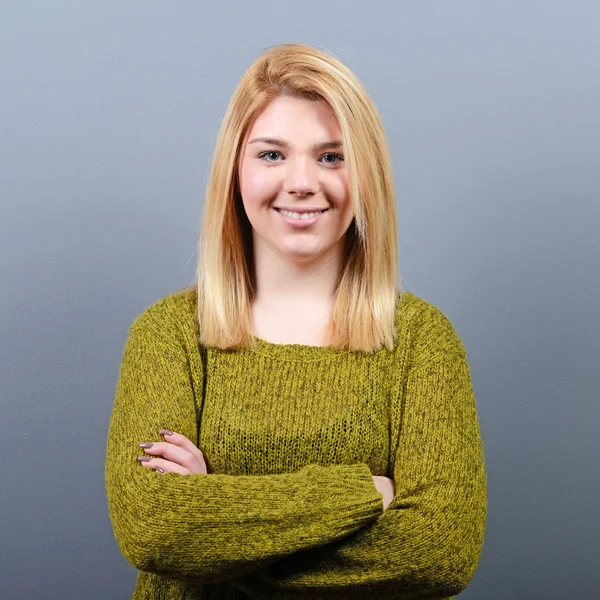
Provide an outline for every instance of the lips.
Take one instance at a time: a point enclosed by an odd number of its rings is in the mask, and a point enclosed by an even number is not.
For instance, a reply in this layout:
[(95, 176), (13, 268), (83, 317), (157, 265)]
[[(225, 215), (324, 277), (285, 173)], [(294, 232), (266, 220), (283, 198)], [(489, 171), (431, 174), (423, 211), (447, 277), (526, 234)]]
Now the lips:
[(283, 209), (284, 210), (291, 213), (298, 212), (296, 213), (302, 214), (314, 212), (324, 212), (328, 210), (328, 208), (309, 208), (311, 209), (304, 208), (290, 209), (283, 207), (273, 207), (280, 213)]
[[(296, 227), (306, 227), (314, 223), (324, 215), (329, 209), (325, 209), (321, 212), (319, 212), (311, 217), (300, 218), (296, 218), (283, 214), (279, 208), (275, 208), (276, 212), (278, 212), (285, 221), (289, 224)], [(298, 211), (293, 211), (299, 214), (306, 214), (305, 212), (301, 213)], [(317, 212), (315, 211), (309, 211), (312, 212)]]

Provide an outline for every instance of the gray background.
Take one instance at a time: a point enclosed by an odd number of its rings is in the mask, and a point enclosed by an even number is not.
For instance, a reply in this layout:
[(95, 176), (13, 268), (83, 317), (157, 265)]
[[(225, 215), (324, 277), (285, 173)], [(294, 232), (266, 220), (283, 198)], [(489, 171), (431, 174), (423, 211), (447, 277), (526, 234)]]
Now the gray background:
[(404, 287), (439, 307), (452, 320), (468, 351), (485, 445), (489, 482), (489, 511), (485, 546), (478, 571), (461, 599), (591, 599), (598, 591), (599, 398), (600, 112), (600, 3), (580, 1), (272, 2), (110, 1), (0, 2), (0, 377), (1, 595), (13, 599), (130, 599), (136, 572), (120, 554), (109, 523), (103, 480), (106, 435), (121, 354), (130, 322), (151, 303), (193, 280), (203, 191), (218, 125), (240, 75), (266, 46), (290, 40), (329, 49), (356, 71), (379, 108), (390, 139), (397, 192), (401, 269)]

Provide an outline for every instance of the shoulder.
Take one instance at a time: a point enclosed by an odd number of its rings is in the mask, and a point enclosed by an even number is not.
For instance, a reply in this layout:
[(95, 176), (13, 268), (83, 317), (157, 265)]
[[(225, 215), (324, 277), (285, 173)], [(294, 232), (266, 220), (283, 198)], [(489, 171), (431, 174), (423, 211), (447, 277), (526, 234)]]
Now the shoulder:
[(190, 334), (197, 335), (197, 296), (195, 290), (187, 287), (164, 296), (150, 305), (136, 317), (131, 326), (131, 331), (153, 333), (167, 340), (177, 340)]
[(395, 314), (399, 349), (413, 365), (423, 364), (435, 360), (459, 358), (467, 359), (466, 351), (462, 341), (452, 322), (438, 307), (422, 298), (411, 292), (404, 292), (397, 295), (397, 305)]

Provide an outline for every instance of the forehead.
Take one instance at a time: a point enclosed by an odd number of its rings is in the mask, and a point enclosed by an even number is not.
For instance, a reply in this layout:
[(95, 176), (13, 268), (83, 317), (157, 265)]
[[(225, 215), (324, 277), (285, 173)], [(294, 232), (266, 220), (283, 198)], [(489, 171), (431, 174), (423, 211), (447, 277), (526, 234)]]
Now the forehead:
[(334, 113), (330, 106), (322, 100), (314, 101), (300, 98), (284, 97), (279, 97), (270, 102), (258, 115), (250, 128), (247, 139), (250, 140), (256, 137), (275, 137), (284, 139), (294, 145), (302, 146), (305, 140), (311, 144), (317, 141), (327, 141), (341, 137), (341, 130)]

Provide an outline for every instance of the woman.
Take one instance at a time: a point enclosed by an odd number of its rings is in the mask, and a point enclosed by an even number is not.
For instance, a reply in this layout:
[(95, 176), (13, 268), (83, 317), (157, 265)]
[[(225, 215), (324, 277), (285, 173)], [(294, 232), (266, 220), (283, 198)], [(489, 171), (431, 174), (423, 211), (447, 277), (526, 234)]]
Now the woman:
[(106, 450), (106, 489), (111, 520), (121, 552), (139, 571), (133, 598), (206, 599), (279, 598), (444, 599), (463, 590), (474, 575), (483, 545), (487, 505), (484, 457), (472, 384), (464, 346), (449, 320), (432, 304), (399, 288), (395, 201), (387, 140), (377, 110), (354, 74), (331, 55), (298, 43), (271, 47), (252, 64), (239, 82), (221, 126), (204, 207), (196, 285), (169, 295), (147, 308), (132, 324), (123, 355)]

